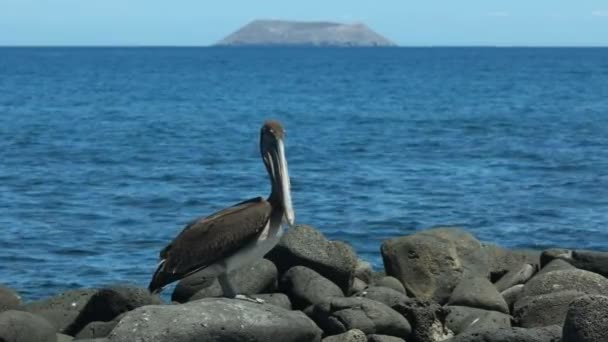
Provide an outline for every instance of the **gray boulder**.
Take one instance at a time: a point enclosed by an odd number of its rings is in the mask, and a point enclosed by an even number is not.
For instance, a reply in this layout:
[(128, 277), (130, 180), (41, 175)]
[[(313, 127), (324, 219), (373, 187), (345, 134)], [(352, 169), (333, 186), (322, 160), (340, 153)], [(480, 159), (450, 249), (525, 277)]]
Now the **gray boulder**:
[(585, 270), (599, 274), (605, 277), (608, 277), (608, 252), (604, 252), (587, 250), (575, 250), (551, 249), (543, 252), (541, 256), (541, 263), (544, 265), (555, 259), (560, 259), (568, 262), (577, 268)]
[(450, 311), (446, 318), (445, 323), (446, 327), (448, 328), (456, 334), (462, 333), (466, 331), (481, 330), (496, 330), (502, 328), (511, 328), (511, 319), (509, 315), (495, 311), (491, 311), (463, 306), (447, 306), (446, 309)]
[(370, 342), (405, 342), (405, 340), (401, 338), (392, 336), (376, 334), (371, 334), (367, 336), (367, 341)]
[(516, 268), (508, 272), (503, 276), (494, 285), (499, 292), (501, 292), (507, 289), (516, 285), (525, 283), (533, 276), (536, 271), (536, 267), (532, 265), (528, 264), (522, 264), (521, 267)]
[(323, 303), (315, 305), (310, 312), (310, 316), (317, 324), (328, 335), (340, 334), (352, 329), (359, 329), (367, 334), (382, 334), (406, 338), (411, 332), (411, 327), (408, 321), (400, 314), (384, 304), (369, 299), (357, 297), (343, 298), (335, 297), (329, 299)]
[(355, 277), (352, 284), (350, 289), (348, 293), (348, 296), (355, 294), (362, 291), (369, 286), (368, 285), (368, 284), (359, 279), (360, 278)]
[(292, 267), (300, 265), (305, 266), (317, 272), (330, 280), (341, 288), (344, 293), (348, 293), (353, 283), (357, 262), (357, 258), (355, 253), (350, 245), (337, 241), (329, 241), (318, 231), (310, 226), (302, 225), (298, 225), (285, 232), (278, 245), (266, 256), (276, 264), (280, 274), (282, 274)]
[(70, 290), (53, 297), (25, 304), (24, 309), (28, 312), (44, 317), (48, 321), (55, 326), (57, 332), (62, 333), (66, 333), (70, 326), (75, 322), (79, 315), (90, 299), (99, 291), (95, 289), (82, 289), (80, 290)]
[(608, 296), (587, 296), (579, 297), (571, 303), (564, 322), (562, 342), (604, 342), (608, 341)]
[(488, 279), (480, 277), (476, 277), (464, 277), (455, 288), (449, 299), (448, 304), (472, 307), (489, 310), (498, 311), (507, 314), (509, 313), (508, 305), (494, 286)]
[(524, 297), (551, 293), (561, 291), (571, 290), (589, 294), (608, 295), (608, 279), (598, 274), (587, 271), (576, 269), (571, 270), (566, 270), (554, 271), (541, 274), (534, 277), (525, 284), (522, 295)]
[(302, 309), (315, 304), (320, 303), (330, 297), (343, 297), (344, 294), (340, 288), (329, 280), (313, 270), (303, 266), (295, 266), (288, 270), (281, 279), (281, 290), (288, 295), (291, 300), (293, 307), (297, 309)]
[(12, 310), (8, 310), (0, 313), (0, 341), (7, 342), (57, 342), (57, 337), (55, 328), (47, 321), (45, 319), (30, 313), (26, 312)]
[(505, 301), (508, 306), (510, 311), (513, 307), (514, 303), (520, 298), (523, 291), (524, 286), (523, 284), (519, 284), (511, 287), (501, 292), (501, 295)]
[(560, 342), (561, 338), (561, 327), (557, 326), (548, 326), (548, 327), (525, 329), (527, 328), (503, 328), (496, 330), (474, 331), (466, 332), (444, 342)]
[[(277, 287), (278, 272), (276, 266), (270, 260), (264, 259), (260, 259), (251, 264), (230, 272), (228, 275), (229, 280), (237, 292), (241, 294), (250, 295), (276, 291)], [(202, 276), (204, 271), (200, 271), (193, 274), (179, 281), (174, 290), (172, 297), (172, 301), (183, 303), (192, 300), (213, 297), (221, 297), (224, 295), (217, 278), (206, 278)]]
[(74, 340), (74, 337), (71, 337), (73, 336), (57, 333), (56, 332), (57, 342), (70, 342)]
[(393, 307), (399, 303), (406, 301), (409, 299), (405, 294), (401, 293), (390, 288), (377, 286), (371, 286), (356, 294), (355, 296), (360, 297), (366, 298), (380, 302), (390, 307)]
[(561, 259), (554, 259), (546, 264), (535, 276), (539, 276), (545, 273), (561, 270), (569, 270), (576, 269), (576, 267), (575, 267), (566, 261), (565, 261)]
[(371, 265), (369, 262), (359, 259), (358, 258), (357, 263), (355, 269), (355, 277), (361, 280), (367, 284), (370, 284), (372, 280), (372, 276), (373, 270)]
[(396, 278), (391, 276), (383, 276), (378, 279), (373, 283), (375, 286), (386, 287), (390, 288), (401, 293), (406, 294), (406, 292), (405, 288), (401, 282)]
[(92, 322), (88, 324), (76, 334), (74, 339), (77, 340), (100, 338), (107, 337), (114, 327), (118, 324), (118, 320), (112, 320), (114, 321), (104, 322), (98, 321)]
[(516, 250), (506, 249), (495, 245), (483, 243), (480, 258), (486, 260), (488, 267), (490, 278), (495, 281), (507, 273), (517, 269), (523, 264), (531, 264), (536, 268), (539, 263), (540, 255), (540, 251), (530, 250)]
[(183, 304), (160, 306), (156, 305), (141, 307), (126, 314), (112, 331), (109, 337), (110, 342), (130, 342), (139, 341), (154, 342), (177, 341), (187, 342), (204, 341), (208, 342), (239, 341), (257, 342), (268, 341), (301, 342), (312, 342), (321, 340), (321, 331), (303, 312), (286, 310), (273, 305), (261, 304), (240, 300), (221, 298), (208, 298)]
[(353, 329), (348, 331), (341, 334), (329, 336), (323, 339), (322, 342), (366, 342), (368, 341), (367, 337), (363, 331), (357, 329)]
[(9, 288), (0, 285), (0, 312), (16, 309), (20, 307), (21, 301), (20, 296), (16, 292)]
[(444, 328), (444, 322), (448, 312), (446, 309), (435, 303), (417, 299), (411, 299), (397, 304), (392, 308), (405, 317), (411, 325), (413, 329), (409, 340), (418, 342), (437, 341), (441, 341), (451, 336), (451, 332)]
[(540, 295), (524, 297), (520, 299), (514, 304), (513, 315), (515, 320), (519, 326), (526, 328), (539, 327), (553, 325), (557, 325), (562, 326), (570, 303), (577, 298), (583, 295), (581, 292), (569, 290), (570, 291), (562, 291)]
[(261, 299), (267, 304), (274, 305), (282, 308), (288, 310), (292, 310), (292, 305), (290, 300), (288, 296), (282, 293), (269, 293), (265, 294), (259, 294), (255, 295), (255, 298)]

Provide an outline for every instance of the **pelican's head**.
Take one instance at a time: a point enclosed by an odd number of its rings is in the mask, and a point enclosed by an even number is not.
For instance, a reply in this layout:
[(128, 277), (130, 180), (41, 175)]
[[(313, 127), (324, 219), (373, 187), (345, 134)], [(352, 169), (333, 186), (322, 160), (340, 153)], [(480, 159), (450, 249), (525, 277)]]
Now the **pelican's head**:
[(260, 146), (261, 154), (271, 179), (272, 187), (272, 195), (277, 197), (283, 207), (286, 221), (291, 227), (295, 222), (294, 211), (292, 205), (290, 189), (290, 183), (283, 141), (284, 137), (284, 130), (279, 122), (270, 120), (265, 122), (261, 129)]

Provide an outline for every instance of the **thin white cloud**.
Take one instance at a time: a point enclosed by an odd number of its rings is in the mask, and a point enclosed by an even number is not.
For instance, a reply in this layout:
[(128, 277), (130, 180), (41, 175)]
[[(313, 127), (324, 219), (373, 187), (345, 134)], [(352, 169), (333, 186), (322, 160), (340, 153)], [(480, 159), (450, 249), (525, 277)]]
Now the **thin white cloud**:
[(487, 13), (487, 15), (491, 17), (509, 17), (511, 16), (510, 12), (504, 11), (492, 11)]
[(600, 9), (592, 11), (591, 15), (595, 17), (608, 17), (608, 9)]

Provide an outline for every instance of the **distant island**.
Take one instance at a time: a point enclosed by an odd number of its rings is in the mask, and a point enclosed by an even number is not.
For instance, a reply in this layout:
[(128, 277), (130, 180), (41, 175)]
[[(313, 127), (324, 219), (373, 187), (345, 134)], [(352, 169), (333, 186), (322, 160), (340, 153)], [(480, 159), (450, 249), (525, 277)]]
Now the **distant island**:
[(217, 46), (325, 46), (348, 47), (378, 47), (397, 46), (392, 42), (361, 23), (347, 24), (332, 22), (312, 22), (269, 20), (255, 20), (216, 43)]

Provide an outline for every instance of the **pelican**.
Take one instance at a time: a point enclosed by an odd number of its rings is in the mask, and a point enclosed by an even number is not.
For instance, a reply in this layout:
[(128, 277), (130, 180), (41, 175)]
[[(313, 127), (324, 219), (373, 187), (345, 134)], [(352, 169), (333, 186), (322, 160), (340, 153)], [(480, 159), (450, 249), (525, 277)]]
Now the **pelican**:
[(225, 296), (231, 298), (252, 299), (248, 297), (238, 294), (228, 280), (227, 273), (261, 258), (277, 244), (283, 232), (282, 226), (285, 221), (291, 227), (295, 220), (290, 191), (290, 182), (284, 148), (284, 130), (278, 121), (266, 121), (261, 128), (260, 143), (260, 152), (271, 181), (271, 193), (266, 200), (261, 197), (250, 199), (205, 217), (196, 219), (187, 225), (176, 238), (160, 252), (160, 261), (149, 285), (150, 292), (159, 293), (164, 286), (201, 270), (203, 277), (217, 277)]

